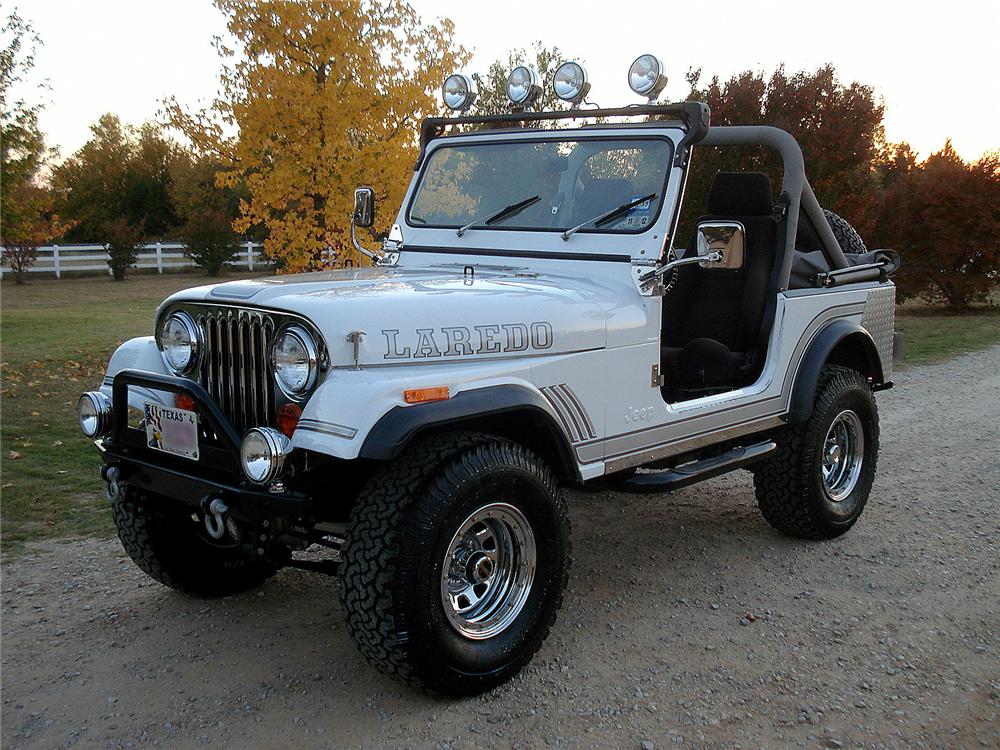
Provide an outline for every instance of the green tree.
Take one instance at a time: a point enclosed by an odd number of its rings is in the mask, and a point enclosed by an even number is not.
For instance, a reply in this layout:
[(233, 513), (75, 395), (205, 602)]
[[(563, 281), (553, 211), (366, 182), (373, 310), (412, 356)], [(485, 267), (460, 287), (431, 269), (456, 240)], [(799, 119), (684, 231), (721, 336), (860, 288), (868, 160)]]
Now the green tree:
[(231, 226), (239, 216), (240, 200), (246, 197), (245, 189), (217, 187), (217, 176), (224, 168), (219, 160), (209, 155), (198, 155), (185, 152), (182, 158), (176, 159), (171, 177), (170, 198), (181, 224), (179, 232), (188, 249), (188, 253), (195, 263), (213, 277), (223, 271), (226, 263), (235, 260), (237, 236)]
[(536, 106), (537, 110), (558, 111), (568, 109), (571, 105), (555, 96), (552, 85), (553, 77), (560, 64), (571, 60), (583, 63), (579, 58), (568, 58), (556, 47), (547, 48), (539, 41), (535, 41), (529, 51), (523, 48), (511, 50), (505, 58), (495, 60), (489, 67), (485, 74), (475, 73), (471, 76), (476, 82), (478, 89), (478, 97), (470, 113), (480, 115), (507, 113), (511, 111), (511, 103), (507, 96), (507, 80), (511, 70), (520, 65), (527, 65), (534, 68), (539, 75), (542, 91)]
[(135, 266), (138, 254), (143, 244), (144, 233), (142, 225), (131, 224), (125, 217), (119, 217), (105, 223), (101, 228), (101, 233), (105, 240), (109, 257), (107, 262), (115, 281), (125, 280), (127, 272)]
[(150, 123), (137, 128), (125, 126), (114, 114), (105, 114), (91, 128), (92, 135), (89, 141), (74, 154), (53, 170), (52, 185), (58, 196), (57, 205), (62, 215), (78, 223), (68, 236), (77, 241), (105, 242), (102, 232), (109, 224), (123, 217), (130, 225), (144, 227), (149, 236), (159, 237), (170, 233), (179, 223), (170, 198), (170, 181), (174, 163), (184, 155), (178, 145), (167, 138), (159, 126)]

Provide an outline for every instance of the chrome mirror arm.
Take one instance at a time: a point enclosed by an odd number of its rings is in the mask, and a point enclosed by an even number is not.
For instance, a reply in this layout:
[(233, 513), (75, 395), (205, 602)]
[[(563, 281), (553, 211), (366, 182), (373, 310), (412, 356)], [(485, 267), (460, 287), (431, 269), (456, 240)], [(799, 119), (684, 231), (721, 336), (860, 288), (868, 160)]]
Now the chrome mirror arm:
[(385, 261), (385, 256), (365, 248), (359, 243), (356, 237), (356, 223), (352, 214), (351, 225), (351, 240), (354, 248), (374, 262), (377, 265)]
[(723, 258), (722, 252), (715, 251), (705, 255), (698, 255), (677, 259), (669, 262), (645, 274), (639, 278), (639, 282), (645, 287), (653, 283), (662, 275), (678, 267), (696, 263), (713, 262), (720, 262)]

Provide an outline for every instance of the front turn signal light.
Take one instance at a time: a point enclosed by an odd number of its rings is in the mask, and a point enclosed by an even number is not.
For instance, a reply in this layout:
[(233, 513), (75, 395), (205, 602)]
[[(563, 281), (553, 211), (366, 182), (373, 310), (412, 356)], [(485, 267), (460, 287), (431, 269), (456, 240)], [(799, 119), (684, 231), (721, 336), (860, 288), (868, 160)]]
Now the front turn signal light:
[(404, 401), (409, 404), (413, 404), (445, 400), (450, 398), (449, 387), (428, 387), (430, 388), (411, 389), (403, 390)]
[(276, 426), (279, 431), (290, 439), (296, 428), (302, 413), (302, 409), (298, 405), (290, 403), (286, 403), (278, 409), (276, 417)]

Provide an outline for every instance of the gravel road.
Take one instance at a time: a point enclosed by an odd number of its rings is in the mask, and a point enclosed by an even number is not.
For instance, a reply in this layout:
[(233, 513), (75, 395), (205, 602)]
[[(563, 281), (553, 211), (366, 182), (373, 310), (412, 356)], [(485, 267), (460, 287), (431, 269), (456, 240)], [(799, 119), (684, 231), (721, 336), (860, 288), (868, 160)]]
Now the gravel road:
[(259, 591), (218, 601), (188, 599), (144, 578), (113, 540), (34, 545), (5, 568), (2, 586), (2, 743), (5, 748), (104, 747), (489, 747), (742, 748), (775, 747), (1000, 748), (1000, 426), (1000, 351), (999, 347), (937, 365), (903, 370), (894, 389), (879, 395), (884, 436), (879, 473), (867, 512), (850, 534), (832, 542), (806, 543), (779, 537), (760, 518), (744, 471), (666, 496), (571, 493), (576, 561), (564, 607), (550, 638), (532, 664), (514, 681), (483, 697), (458, 701), (429, 696), (398, 685), (367, 667), (344, 630), (334, 579), (303, 571), (285, 570)]

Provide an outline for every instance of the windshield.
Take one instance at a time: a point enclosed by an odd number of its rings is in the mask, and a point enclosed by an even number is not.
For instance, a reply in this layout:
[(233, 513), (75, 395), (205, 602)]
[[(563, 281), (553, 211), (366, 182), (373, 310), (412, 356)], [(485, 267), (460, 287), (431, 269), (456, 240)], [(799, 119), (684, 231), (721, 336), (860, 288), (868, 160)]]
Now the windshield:
[[(578, 232), (639, 233), (654, 222), (660, 210), (671, 160), (671, 143), (659, 137), (547, 140), (528, 142), (515, 140), (440, 146), (430, 154), (406, 216), (409, 225), (463, 230), (459, 236), (469, 232), (507, 230), (565, 231), (579, 227)], [(616, 208), (621, 211), (606, 219)]]

